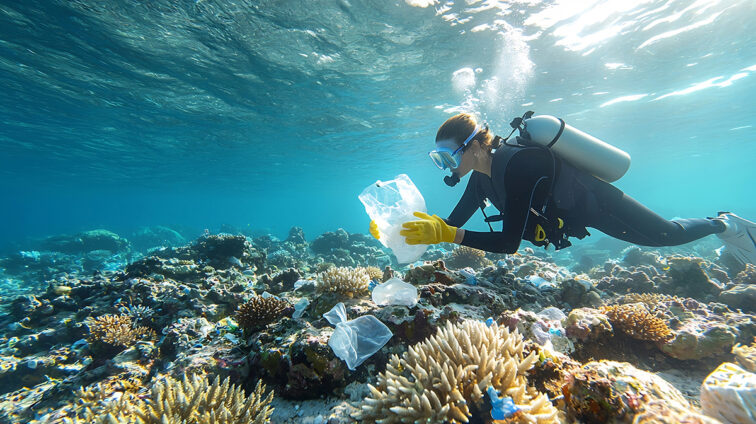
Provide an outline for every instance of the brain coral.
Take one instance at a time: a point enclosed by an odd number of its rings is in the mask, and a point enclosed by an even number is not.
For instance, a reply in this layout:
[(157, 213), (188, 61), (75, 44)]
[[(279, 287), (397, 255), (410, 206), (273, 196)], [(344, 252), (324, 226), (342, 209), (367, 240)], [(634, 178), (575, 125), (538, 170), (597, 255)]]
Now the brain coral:
[(469, 320), (456, 325), (449, 322), (424, 342), (411, 346), (401, 359), (394, 354), (388, 364), (385, 372), (379, 375), (377, 388), (369, 384), (371, 395), (363, 401), (360, 422), (389, 424), (394, 423), (467, 423), (472, 416), (471, 409), (491, 418), (490, 411), (484, 412), (484, 394), (490, 385), (504, 396), (511, 398), (520, 411), (511, 417), (511, 422), (536, 423), (552, 423), (561, 422), (561, 415), (546, 396), (527, 384), (526, 373), (538, 359), (535, 352), (524, 358), (522, 336), (516, 331), (512, 333), (504, 326), (493, 325), (489, 327), (483, 322)]
[(316, 292), (320, 294), (330, 292), (338, 293), (350, 298), (360, 296), (368, 293), (370, 277), (365, 268), (334, 267), (318, 275), (318, 281), (316, 285)]

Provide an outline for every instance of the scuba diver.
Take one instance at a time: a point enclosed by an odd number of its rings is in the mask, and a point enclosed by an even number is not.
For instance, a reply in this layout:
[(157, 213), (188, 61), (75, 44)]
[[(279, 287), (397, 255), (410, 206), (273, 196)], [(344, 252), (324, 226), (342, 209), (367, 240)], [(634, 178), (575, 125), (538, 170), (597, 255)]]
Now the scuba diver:
[[(463, 195), (447, 219), (415, 211), (416, 220), (404, 223), (401, 233), (409, 245), (420, 244), (454, 243), (490, 252), (515, 254), (523, 239), (545, 248), (553, 244), (557, 250), (570, 246), (569, 237), (583, 238), (589, 234), (587, 227), (594, 228), (612, 237), (642, 246), (672, 246), (687, 243), (715, 233), (740, 262), (756, 264), (756, 224), (728, 212), (718, 212), (718, 217), (666, 220), (609, 183), (624, 175), (629, 167), (630, 157), (624, 152), (566, 124), (560, 119), (546, 115), (533, 117), (533, 112), (528, 112), (510, 123), (513, 129), (507, 138), (494, 135), (486, 125), (480, 125), (474, 115), (463, 113), (449, 118), (438, 130), (434, 150), (428, 154), (439, 170), (449, 169), (452, 174), (444, 178), (446, 185), (453, 186), (473, 170)], [(461, 228), (478, 209), (482, 211), (491, 232), (470, 231)], [(486, 215), (485, 208), (491, 203), (500, 213), (490, 216)], [(370, 232), (376, 239), (380, 236), (375, 222), (370, 223)], [(490, 223), (500, 221), (502, 225), (501, 231), (495, 231)], [(517, 129), (519, 133), (514, 142), (508, 141)]]

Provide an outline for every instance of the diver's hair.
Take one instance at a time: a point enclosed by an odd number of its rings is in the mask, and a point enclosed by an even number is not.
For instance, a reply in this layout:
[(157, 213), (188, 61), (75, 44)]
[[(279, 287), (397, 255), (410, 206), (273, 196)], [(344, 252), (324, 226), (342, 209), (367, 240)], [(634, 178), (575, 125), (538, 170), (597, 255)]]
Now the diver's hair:
[[(473, 131), (478, 123), (478, 119), (474, 115), (466, 113), (460, 113), (446, 120), (439, 129), (436, 136), (436, 141), (445, 140), (453, 140), (457, 145), (461, 145), (464, 141)], [(489, 152), (498, 147), (494, 142), (495, 136), (486, 128), (482, 128), (479, 133), (472, 139), (479, 142), (483, 148)]]

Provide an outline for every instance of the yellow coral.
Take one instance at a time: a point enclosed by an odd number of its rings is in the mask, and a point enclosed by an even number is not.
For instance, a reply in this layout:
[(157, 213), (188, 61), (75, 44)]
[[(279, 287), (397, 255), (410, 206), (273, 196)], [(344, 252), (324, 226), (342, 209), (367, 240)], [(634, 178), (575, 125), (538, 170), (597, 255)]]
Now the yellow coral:
[(672, 331), (666, 324), (664, 320), (652, 315), (643, 303), (633, 303), (629, 304), (614, 305), (602, 307), (601, 311), (606, 315), (613, 326), (621, 330), (635, 339), (655, 341), (666, 341), (673, 337)]
[(325, 293), (332, 292), (340, 294), (350, 298), (366, 294), (369, 292), (369, 284), (370, 278), (366, 268), (333, 267), (318, 275), (318, 281), (316, 285), (316, 292), (320, 294)]
[(264, 326), (281, 318), (287, 309), (291, 307), (291, 304), (285, 300), (274, 297), (268, 297), (256, 296), (239, 307), (236, 314), (236, 319), (240, 327), (245, 330), (250, 331)]
[(369, 385), (371, 395), (363, 401), (360, 422), (389, 424), (394, 423), (467, 423), (471, 415), (469, 406), (473, 404), (483, 408), (483, 397), (489, 385), (505, 396), (511, 397), (521, 411), (512, 417), (510, 422), (525, 423), (556, 423), (562, 421), (562, 417), (546, 396), (527, 384), (526, 374), (538, 359), (535, 351), (524, 358), (522, 336), (516, 332), (510, 333), (508, 328), (494, 324), (490, 327), (480, 321), (467, 320), (459, 324), (448, 323), (425, 341), (411, 346), (401, 359), (396, 355), (392, 356), (384, 373), (379, 374), (377, 387)]
[(134, 325), (130, 316), (126, 315), (104, 315), (89, 321), (89, 327), (90, 331), (89, 342), (94, 344), (101, 343), (118, 348), (131, 346), (139, 339), (145, 338), (153, 339), (155, 335), (154, 331), (146, 327)]

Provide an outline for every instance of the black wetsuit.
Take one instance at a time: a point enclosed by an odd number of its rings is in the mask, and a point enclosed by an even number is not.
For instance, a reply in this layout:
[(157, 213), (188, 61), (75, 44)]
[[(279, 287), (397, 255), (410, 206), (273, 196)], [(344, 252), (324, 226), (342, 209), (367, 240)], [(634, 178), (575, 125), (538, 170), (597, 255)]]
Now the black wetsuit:
[(533, 240), (534, 219), (529, 207), (539, 208), (545, 202), (551, 183), (552, 174), (557, 175), (549, 208), (556, 208), (555, 214), (564, 220), (566, 236), (582, 238), (588, 234), (586, 227), (595, 228), (608, 235), (635, 244), (647, 246), (672, 246), (686, 243), (725, 230), (721, 222), (710, 219), (694, 219), (666, 220), (613, 186), (554, 157), (547, 150), (537, 147), (519, 147), (503, 145), (493, 154), (491, 177), (476, 171), (472, 173), (464, 194), (446, 221), (450, 225), (457, 227), (464, 225), (487, 198), (501, 213), (502, 231), (480, 232), (466, 230), (461, 244), (490, 252), (515, 253), (523, 239)]

